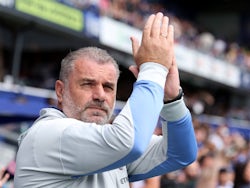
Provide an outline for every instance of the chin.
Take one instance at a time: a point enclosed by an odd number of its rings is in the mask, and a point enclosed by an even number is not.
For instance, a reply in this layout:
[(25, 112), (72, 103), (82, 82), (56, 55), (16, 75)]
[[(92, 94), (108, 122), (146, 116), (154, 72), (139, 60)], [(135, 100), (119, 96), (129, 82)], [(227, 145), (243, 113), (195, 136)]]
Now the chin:
[(102, 125), (107, 123), (108, 122), (106, 118), (100, 118), (102, 119), (98, 118), (97, 119), (93, 121), (97, 124), (98, 124)]
[(108, 118), (101, 117), (99, 116), (100, 117), (96, 116), (92, 116), (94, 117), (86, 118), (81, 118), (81, 119), (83, 122), (94, 123), (102, 125), (107, 123), (108, 122)]

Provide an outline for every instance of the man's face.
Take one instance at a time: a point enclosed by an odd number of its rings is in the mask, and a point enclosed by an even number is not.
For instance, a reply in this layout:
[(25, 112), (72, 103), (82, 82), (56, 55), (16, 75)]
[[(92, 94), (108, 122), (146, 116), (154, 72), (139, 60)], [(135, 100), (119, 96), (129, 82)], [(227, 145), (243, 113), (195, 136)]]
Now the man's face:
[(108, 122), (112, 115), (115, 103), (117, 86), (117, 73), (115, 68), (113, 64), (99, 64), (91, 60), (78, 60), (69, 76), (68, 80), (68, 84), (60, 81), (59, 80), (57, 84), (61, 85), (61, 92), (57, 92), (58, 100), (64, 113), (69, 117), (84, 121), (85, 122), (94, 122), (98, 124), (104, 124)]

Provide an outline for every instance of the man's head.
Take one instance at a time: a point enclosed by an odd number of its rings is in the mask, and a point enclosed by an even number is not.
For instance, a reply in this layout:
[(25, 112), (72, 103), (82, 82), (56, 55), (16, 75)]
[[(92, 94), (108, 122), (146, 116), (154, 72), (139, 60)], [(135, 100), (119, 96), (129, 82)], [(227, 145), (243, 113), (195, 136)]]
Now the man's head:
[(103, 124), (108, 122), (113, 112), (116, 98), (117, 84), (119, 76), (119, 68), (115, 60), (104, 50), (94, 47), (86, 47), (69, 53), (61, 62), (61, 68), (59, 78), (56, 82), (55, 88), (58, 100), (58, 107), (69, 117), (88, 122), (94, 122), (99, 124)]

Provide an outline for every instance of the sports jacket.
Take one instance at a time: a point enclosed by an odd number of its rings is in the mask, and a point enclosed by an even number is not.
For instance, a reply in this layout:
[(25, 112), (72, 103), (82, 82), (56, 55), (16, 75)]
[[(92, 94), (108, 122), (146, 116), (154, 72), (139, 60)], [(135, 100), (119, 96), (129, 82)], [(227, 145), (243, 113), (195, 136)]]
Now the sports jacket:
[[(132, 93), (126, 104), (122, 110), (114, 120), (112, 124), (98, 125), (94, 123), (88, 123), (67, 117), (64, 113), (55, 108), (45, 108), (40, 111), (40, 116), (29, 129), (19, 137), (20, 142), (17, 156), (14, 183), (15, 188), (95, 188), (129, 188), (129, 181), (135, 181), (170, 172), (184, 167), (196, 160), (197, 146), (194, 134), (191, 116), (183, 100), (183, 99), (167, 104), (163, 106), (163, 92), (167, 71), (163, 66), (153, 63), (147, 63), (142, 65)], [(163, 131), (163, 136), (152, 135), (160, 115)]]

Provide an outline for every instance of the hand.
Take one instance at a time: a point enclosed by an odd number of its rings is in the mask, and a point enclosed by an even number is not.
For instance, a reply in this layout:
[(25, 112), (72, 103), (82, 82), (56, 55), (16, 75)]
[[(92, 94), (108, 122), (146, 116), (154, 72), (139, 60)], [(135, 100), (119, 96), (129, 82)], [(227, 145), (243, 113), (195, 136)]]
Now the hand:
[[(175, 58), (174, 57), (172, 65), (169, 70), (169, 72), (166, 79), (164, 91), (164, 101), (168, 101), (174, 99), (179, 93), (180, 84), (179, 73)], [(133, 65), (132, 64), (129, 68), (129, 69), (133, 74), (137, 79), (138, 73), (139, 75), (139, 70), (137, 66)]]
[(169, 72), (166, 79), (164, 91), (164, 101), (168, 101), (173, 99), (177, 97), (175, 96), (178, 96), (180, 87), (180, 85), (179, 73), (177, 65), (175, 58), (173, 58), (173, 62), (171, 68), (170, 66)]
[[(137, 78), (139, 71), (139, 67), (142, 63), (150, 61), (151, 62), (156, 62), (161, 64), (166, 65), (169, 70), (166, 80), (164, 91), (164, 101), (172, 100), (179, 94), (180, 82), (178, 69), (174, 55), (174, 39), (173, 28), (170, 26), (168, 26), (168, 18), (164, 16), (160, 13), (156, 15), (151, 15), (148, 20), (146, 24), (144, 29), (142, 41), (142, 45), (140, 47), (138, 42), (135, 38), (131, 38), (132, 40), (132, 45), (134, 58), (136, 62), (136, 66), (134, 65), (130, 66), (129, 69), (134, 75)], [(167, 39), (161, 36), (158, 36), (165, 32), (168, 33)], [(160, 28), (159, 23), (163, 25)]]
[(5, 168), (2, 168), (0, 171), (0, 188), (4, 187), (3, 186), (8, 180), (10, 176), (10, 174), (6, 173), (4, 176)]
[(158, 63), (163, 65), (169, 69), (171, 67), (173, 60), (174, 50), (173, 52), (174, 40), (174, 31), (173, 26), (168, 24), (169, 22), (169, 18), (165, 16), (164, 17), (162, 13), (157, 13), (156, 15), (152, 14), (148, 19), (143, 30), (142, 41), (140, 46), (138, 40), (133, 37), (131, 37), (132, 45), (132, 49), (135, 62), (138, 67), (142, 64), (146, 62), (153, 62)]

